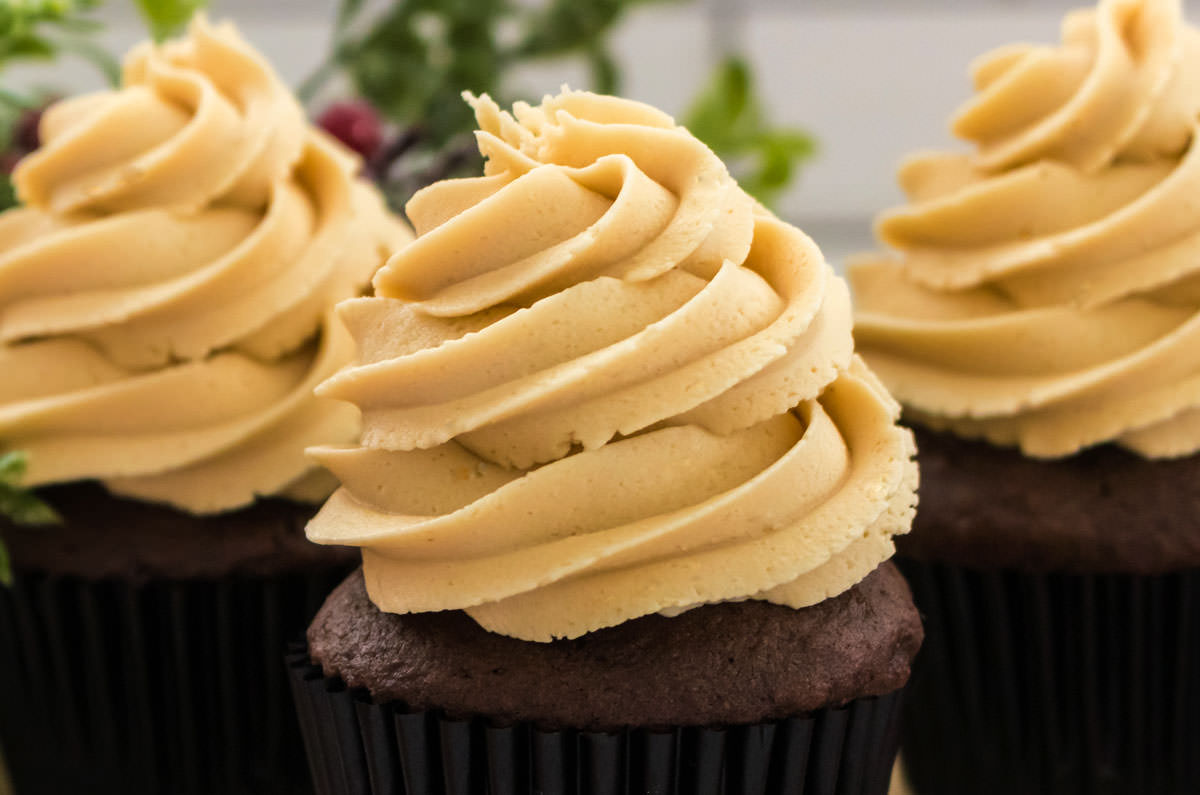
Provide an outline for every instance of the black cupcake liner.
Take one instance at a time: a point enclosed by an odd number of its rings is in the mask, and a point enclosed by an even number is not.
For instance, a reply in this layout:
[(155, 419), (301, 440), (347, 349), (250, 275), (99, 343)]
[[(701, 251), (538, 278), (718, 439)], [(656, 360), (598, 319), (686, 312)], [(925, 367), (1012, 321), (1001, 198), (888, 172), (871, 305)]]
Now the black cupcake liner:
[(12, 589), (0, 588), (0, 740), (18, 795), (85, 793), (133, 795), (265, 795), (312, 792), (279, 651), (308, 623), (344, 570), (327, 573), (300, 573), (200, 581), (152, 581), (142, 584), (20, 573)]
[(569, 730), (547, 731), (527, 723), (495, 725), (482, 718), (459, 718), (435, 711), (409, 711), (401, 704), (375, 704), (366, 692), (350, 690), (338, 679), (325, 677), (301, 645), (288, 658), (292, 688), (318, 795), (685, 795), (886, 795), (897, 746), (901, 691), (877, 698), (866, 698), (812, 715), (768, 723), (720, 728), (684, 727), (661, 731), (634, 729), (610, 733)]
[(917, 605), (925, 616), (926, 640), (915, 664), (903, 720), (903, 759), (915, 789), (923, 795), (1041, 795), (1194, 795), (1200, 792), (1200, 571), (1153, 576), (1038, 574), (1006, 570), (984, 571), (901, 559)]

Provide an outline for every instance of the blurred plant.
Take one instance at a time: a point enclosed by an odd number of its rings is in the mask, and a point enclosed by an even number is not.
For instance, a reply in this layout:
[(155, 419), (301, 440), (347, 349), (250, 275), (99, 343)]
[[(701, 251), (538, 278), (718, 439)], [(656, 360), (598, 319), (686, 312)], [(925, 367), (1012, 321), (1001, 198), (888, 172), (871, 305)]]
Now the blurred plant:
[(155, 40), (159, 42), (176, 33), (184, 27), (196, 12), (208, 6), (208, 0), (134, 0)]
[[(94, 65), (107, 81), (115, 84), (120, 72), (118, 61), (90, 37), (100, 29), (100, 23), (87, 15), (99, 5), (99, 0), (11, 0), (0, 4), (0, 72), (13, 65), (33, 60), (51, 60), (63, 54), (75, 55)], [(18, 159), (38, 146), (36, 131), (41, 109), (47, 103), (48, 93), (41, 91), (22, 93), (0, 88), (0, 211), (14, 205), (16, 199), (9, 176)]]
[[(116, 85), (120, 77), (119, 61), (91, 38), (101, 30), (101, 24), (87, 15), (100, 5), (100, 0), (0, 0), (0, 73), (7, 67), (33, 60), (52, 60), (63, 54), (78, 56), (95, 66), (110, 84)], [(0, 87), (0, 212), (18, 203), (9, 177), (18, 160), (39, 146), (39, 120), (45, 107), (53, 98), (52, 92), (19, 93)], [(26, 470), (27, 458), (23, 452), (0, 453), (0, 515), (19, 525), (40, 525), (58, 523), (61, 519), (54, 509), (19, 484)], [(162, 38), (187, 21), (195, 10), (205, 4), (205, 0), (136, 0), (155, 37)], [(13, 580), (8, 550), (0, 537), (0, 584), (9, 586)]]
[[(94, 65), (112, 83), (120, 74), (117, 61), (87, 37), (99, 29), (99, 24), (84, 15), (98, 5), (98, 0), (11, 0), (0, 5), (0, 70), (24, 61), (53, 59), (63, 53), (78, 55)], [(9, 175), (17, 160), (37, 146), (37, 126), (46, 97), (44, 93), (23, 94), (0, 88), (0, 211), (16, 203)], [(58, 514), (31, 492), (21, 487), (20, 482), (26, 468), (26, 456), (18, 451), (0, 455), (0, 514), (19, 524), (48, 524), (60, 521)], [(8, 552), (0, 538), (0, 584), (10, 585), (13, 577)]]
[[(19, 525), (43, 525), (61, 523), (61, 518), (56, 511), (28, 490), (20, 486), (20, 481), (26, 471), (27, 461), (26, 454), (19, 452), (11, 452), (0, 455), (0, 515)], [(12, 575), (9, 554), (0, 537), (0, 585), (12, 585)]]
[[(0, 73), (6, 67), (30, 61), (52, 60), (62, 55), (73, 55), (82, 58), (96, 67), (110, 85), (116, 85), (121, 77), (119, 60), (96, 42), (93, 37), (102, 29), (102, 24), (89, 15), (101, 5), (103, 0), (0, 0)], [(9, 177), (17, 161), (38, 146), (37, 125), (43, 109), (53, 98), (52, 92), (40, 91), (22, 93), (0, 88), (0, 211), (15, 205), (17, 200)], [(197, 10), (207, 5), (207, 0), (134, 0), (153, 35), (159, 40), (175, 32), (186, 23)]]
[[(620, 72), (607, 41), (616, 25), (631, 8), (663, 0), (547, 0), (538, 4), (508, 0), (396, 0), (376, 18), (364, 21), (365, 0), (343, 0), (337, 15), (332, 53), (302, 85), (297, 93), (309, 105), (334, 76), (345, 75), (362, 101), (336, 103), (318, 118), (323, 127), (365, 156), (368, 173), (380, 183), (393, 205), (399, 208), (421, 186), (479, 164), (471, 133), (474, 126), (471, 110), (458, 98), (463, 90), (488, 93), (504, 106), (519, 97), (513, 82), (513, 69), (540, 59), (563, 57), (582, 59), (590, 70), (592, 87), (603, 94), (620, 91)], [(814, 152), (813, 140), (802, 131), (770, 127), (754, 90), (753, 76), (745, 62), (735, 57), (720, 64), (683, 123), (736, 167), (744, 188), (768, 204), (792, 181), (798, 164)], [(381, 116), (396, 125), (390, 136), (382, 133)]]
[(336, 19), (332, 54), (297, 91), (303, 101), (310, 104), (332, 77), (345, 74), (358, 96), (372, 109), (399, 127), (368, 160), (368, 169), (380, 181), (393, 204), (400, 206), (417, 188), (479, 163), (472, 136), (474, 114), (460, 98), (462, 90), (487, 93), (504, 105), (518, 98), (513, 81), (514, 69), (534, 61), (558, 57), (581, 58), (589, 68), (595, 89), (609, 94), (619, 90), (619, 72), (607, 41), (615, 25), (630, 8), (664, 0), (550, 0), (537, 4), (512, 0), (395, 0), (375, 19), (364, 20), (365, 0), (343, 0)]
[(760, 99), (755, 95), (753, 75), (748, 64), (742, 58), (730, 57), (718, 65), (708, 84), (694, 100), (682, 123), (726, 161), (743, 188), (766, 205), (771, 205), (794, 178), (797, 166), (816, 152), (815, 140), (802, 130), (772, 126), (768, 121)]
[[(322, 113), (317, 122), (363, 155), (368, 171), (398, 208), (419, 187), (477, 165), (471, 110), (459, 98), (463, 89), (490, 94), (504, 106), (521, 97), (513, 82), (516, 68), (545, 58), (580, 58), (590, 69), (592, 88), (606, 94), (620, 91), (620, 73), (608, 43), (613, 29), (631, 8), (667, 0), (478, 0), (396, 0), (369, 19), (366, 0), (340, 0), (331, 54), (298, 89), (308, 105), (333, 76), (345, 75), (361, 100), (337, 103)], [(720, 64), (682, 122), (730, 163), (746, 190), (769, 205), (794, 177), (797, 165), (814, 152), (813, 140), (801, 131), (769, 127), (746, 63), (734, 57)], [(89, 59), (114, 84), (119, 77), (118, 61), (88, 37), (101, 27), (88, 16), (103, 0), (0, 0), (0, 71), (12, 62), (69, 53)], [(23, 96), (0, 89), (0, 211), (16, 202), (8, 175), (16, 161), (37, 146), (36, 136), (17, 138), (16, 127), (36, 118), (47, 94)], [(180, 29), (209, 0), (133, 0), (155, 38), (160, 40)]]
[(61, 54), (72, 54), (84, 58), (98, 68), (114, 84), (119, 76), (119, 64), (109, 53), (88, 37), (100, 29), (100, 23), (86, 15), (100, 4), (100, 0), (9, 0), (0, 4), (0, 70), (16, 61), (31, 59), (51, 59)]

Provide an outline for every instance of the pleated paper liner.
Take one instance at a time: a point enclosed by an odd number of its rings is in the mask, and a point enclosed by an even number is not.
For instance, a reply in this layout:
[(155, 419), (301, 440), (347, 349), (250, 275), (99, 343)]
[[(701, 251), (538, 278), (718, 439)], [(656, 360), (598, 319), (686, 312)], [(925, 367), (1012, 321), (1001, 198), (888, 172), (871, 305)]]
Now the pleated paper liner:
[(902, 753), (915, 790), (923, 795), (1042, 795), (1194, 795), (1200, 792), (1200, 571), (1158, 576), (1031, 574), (1009, 571), (982, 571), (900, 560), (926, 624), (926, 642), (917, 659), (906, 702)]
[(494, 725), (481, 718), (455, 718), (433, 711), (408, 711), (398, 704), (375, 704), (365, 692), (348, 690), (340, 680), (325, 678), (300, 646), (288, 658), (292, 686), (318, 795), (705, 795), (885, 795), (897, 747), (900, 692), (876, 698), (866, 698), (807, 717), (721, 729), (690, 727), (666, 731), (630, 730), (613, 733), (542, 730), (529, 724)]
[(18, 795), (64, 795), (68, 793), (139, 795), (264, 795), (312, 792), (280, 654), (288, 639), (301, 632), (344, 570), (327, 574), (287, 574), (268, 577), (136, 584), (20, 574), (13, 589), (0, 588), (0, 739)]

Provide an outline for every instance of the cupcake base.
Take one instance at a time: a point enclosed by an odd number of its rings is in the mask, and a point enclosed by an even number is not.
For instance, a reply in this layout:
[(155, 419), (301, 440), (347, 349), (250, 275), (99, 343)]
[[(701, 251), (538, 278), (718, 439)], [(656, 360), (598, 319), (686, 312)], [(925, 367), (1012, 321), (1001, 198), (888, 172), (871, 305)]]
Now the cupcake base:
[(369, 599), (361, 570), (332, 592), (307, 632), (310, 656), (330, 676), (369, 693), (377, 703), (403, 703), (416, 710), (439, 709), (453, 714), (484, 716), (501, 725), (529, 722), (545, 728), (567, 728), (604, 732), (629, 727), (732, 726), (812, 714), (826, 707), (896, 691), (907, 682), (923, 631), (907, 585), (895, 566), (887, 562), (844, 593), (800, 610), (756, 600), (705, 605), (672, 617), (648, 615), (575, 638), (543, 643), (525, 641), (487, 631), (462, 611), (404, 614), (383, 613)]
[(196, 516), (165, 507), (112, 496), (98, 483), (76, 483), (39, 490), (64, 518), (62, 525), (32, 528), (13, 526), (0, 518), (0, 532), (12, 552), (17, 583), (10, 589), (0, 588), (0, 742), (19, 795), (82, 793), (134, 795), (224, 795), (310, 792), (280, 652), (307, 624), (332, 586), (352, 567), (356, 551), (308, 544), (302, 530), (314, 507), (279, 499), (264, 499), (247, 508), (218, 515)]
[(1200, 568), (1200, 454), (1176, 459), (1147, 460), (1113, 445), (1099, 445), (1067, 458), (1051, 460), (1027, 458), (1017, 450), (914, 427), (921, 478), (920, 506), (911, 533), (896, 538), (898, 556), (975, 568), (1086, 574), (1099, 573), (1152, 575)]
[(671, 618), (648, 615), (572, 639), (535, 643), (490, 633), (460, 611), (401, 615), (382, 612), (368, 598), (362, 573), (357, 571), (331, 594), (308, 630), (308, 645), (290, 658), (292, 686), (318, 795), (426, 795), (634, 795), (639, 793), (738, 795), (886, 795), (896, 750), (900, 696), (922, 636), (919, 618), (900, 572), (888, 562), (843, 594), (799, 610), (754, 600), (701, 606)]
[(121, 795), (222, 795), (311, 792), (279, 654), (289, 633), (299, 633), (341, 573), (333, 574), (280, 574), (272, 577), (134, 584), (35, 574), (19, 574), (13, 589), (0, 589), (0, 736), (15, 788), (20, 795), (60, 795), (73, 792)]
[(318, 546), (306, 540), (304, 529), (317, 506), (278, 498), (263, 498), (241, 509), (212, 515), (195, 515), (166, 506), (113, 496), (100, 484), (90, 481), (39, 488), (36, 493), (62, 515), (63, 524), (36, 527), (16, 526), (0, 515), (0, 533), (9, 548), (15, 570), (76, 577), (93, 581), (111, 579), (132, 582), (219, 579), (230, 576), (269, 577), (283, 573), (305, 571), (349, 570), (361, 559), (356, 549)]
[(608, 732), (542, 729), (526, 721), (502, 726), (480, 717), (452, 716), (436, 710), (411, 711), (398, 703), (377, 704), (364, 690), (349, 690), (340, 679), (325, 677), (302, 646), (289, 657), (292, 688), (318, 795), (378, 795), (403, 791), (409, 795), (634, 795), (638, 793), (741, 795), (886, 795), (897, 745), (900, 692), (860, 700), (808, 716), (723, 728), (687, 727), (660, 730), (630, 729)]
[(924, 795), (1110, 795), (1195, 795), (1200, 787), (1200, 571), (1156, 575), (1027, 573), (1009, 569), (986, 570), (900, 559), (926, 623), (927, 639), (914, 667), (904, 719), (902, 752), (914, 789)]

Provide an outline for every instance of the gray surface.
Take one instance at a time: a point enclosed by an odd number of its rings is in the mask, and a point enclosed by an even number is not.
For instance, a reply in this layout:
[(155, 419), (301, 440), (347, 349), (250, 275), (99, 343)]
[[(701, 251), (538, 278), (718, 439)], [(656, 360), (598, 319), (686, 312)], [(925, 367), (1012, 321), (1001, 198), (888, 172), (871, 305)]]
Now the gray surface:
[(825, 257), (839, 273), (844, 273), (845, 264), (848, 257), (870, 251), (878, 247), (872, 236), (872, 222), (869, 217), (793, 217), (788, 219), (812, 238), (822, 251)]
[[(804, 167), (797, 183), (778, 203), (785, 217), (866, 217), (903, 200), (893, 176), (902, 157), (925, 148), (962, 147), (948, 134), (949, 115), (972, 93), (967, 64), (979, 54), (1012, 41), (1055, 42), (1066, 0), (737, 0), (738, 17), (715, 25), (723, 0), (643, 4), (626, 18), (612, 37), (613, 51), (624, 73), (622, 93), (680, 116), (710, 73), (716, 52), (733, 47), (746, 54), (758, 75), (758, 89), (773, 121), (805, 128), (818, 139), (818, 157)], [(236, 18), (248, 38), (267, 55), (288, 84), (299, 84), (327, 49), (335, 0), (213, 0), (211, 16)], [(5, 69), (4, 86), (17, 91), (32, 84), (51, 85), (67, 93), (100, 87), (97, 75), (76, 59), (67, 59), (55, 67)], [(558, 59), (532, 64), (512, 77), (513, 92), (534, 99), (566, 82), (580, 88), (589, 86), (588, 72), (577, 62)], [(111, 23), (102, 40), (118, 53), (146, 35), (128, 0), (111, 0), (101, 15)], [(817, 237), (834, 254), (842, 252), (841, 234)], [(1200, 0), (1188, 0), (1192, 19), (1200, 18)], [(367, 0), (372, 6), (389, 0)]]

